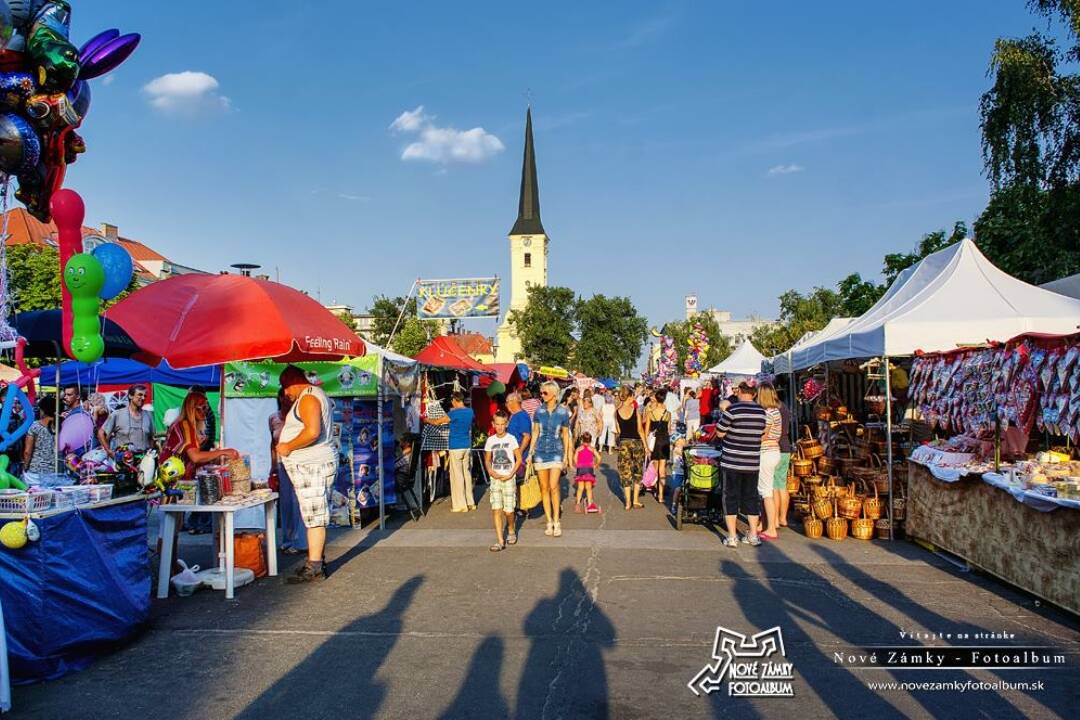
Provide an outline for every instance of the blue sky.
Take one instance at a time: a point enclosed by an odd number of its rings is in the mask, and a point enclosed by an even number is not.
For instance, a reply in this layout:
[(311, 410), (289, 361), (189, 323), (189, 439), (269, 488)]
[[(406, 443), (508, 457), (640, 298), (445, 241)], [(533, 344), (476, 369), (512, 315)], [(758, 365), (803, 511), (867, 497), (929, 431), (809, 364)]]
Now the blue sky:
[[(548, 280), (581, 292), (629, 295), (654, 325), (682, 315), (684, 295), (696, 291), (702, 305), (769, 317), (777, 312), (777, 296), (786, 289), (833, 283), (853, 270), (876, 277), (884, 253), (912, 248), (923, 233), (976, 217), (986, 203), (977, 110), (994, 39), (1046, 26), (1017, 0), (889, 3), (724, 2), (516, 3), (378, 3), (230, 0), (209, 12), (188, 3), (74, 1), (73, 38), (78, 44), (105, 26), (143, 33), (141, 48), (110, 79), (95, 81), (93, 106), (82, 131), (90, 148), (69, 171), (67, 185), (85, 195), (88, 225), (107, 221), (179, 262), (214, 271), (238, 261), (257, 262), (282, 281), (363, 309), (375, 294), (405, 294), (414, 278), (509, 274), (506, 235), (516, 216), (526, 93), (533, 99), (543, 222), (552, 239)], [(391, 129), (396, 117), (423, 108)]]

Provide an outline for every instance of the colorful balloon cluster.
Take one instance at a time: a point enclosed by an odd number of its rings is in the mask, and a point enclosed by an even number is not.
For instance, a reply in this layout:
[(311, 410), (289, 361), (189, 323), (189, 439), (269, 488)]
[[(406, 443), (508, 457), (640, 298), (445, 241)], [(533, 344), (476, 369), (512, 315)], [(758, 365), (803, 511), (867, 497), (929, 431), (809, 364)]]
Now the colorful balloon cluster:
[(66, 169), (87, 148), (76, 131), (88, 113), (91, 97), (88, 81), (114, 70), (134, 51), (141, 37), (136, 33), (123, 35), (116, 28), (101, 32), (78, 49), (69, 40), (71, 5), (65, 0), (0, 0), (0, 172), (16, 175), (20, 184), (16, 196), (33, 216), (45, 222), (50, 220), (49, 199), (62, 186)]
[(685, 374), (690, 377), (698, 377), (705, 369), (706, 358), (710, 345), (709, 339), (701, 323), (695, 323), (687, 340), (688, 348), (687, 356), (684, 365)]
[(658, 365), (656, 382), (666, 387), (670, 385), (675, 381), (677, 372), (678, 358), (674, 338), (670, 336), (664, 335), (660, 337), (660, 356)]

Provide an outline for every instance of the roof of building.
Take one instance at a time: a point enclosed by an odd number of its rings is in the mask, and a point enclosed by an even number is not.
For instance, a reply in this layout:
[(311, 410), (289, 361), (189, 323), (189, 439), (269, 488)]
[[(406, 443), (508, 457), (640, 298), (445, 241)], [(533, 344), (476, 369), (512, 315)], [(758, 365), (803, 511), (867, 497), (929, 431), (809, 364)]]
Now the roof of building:
[(478, 333), (465, 333), (449, 336), (465, 353), (471, 356), (484, 355), (489, 355), (493, 353), (493, 349), (491, 341), (484, 336)]
[(546, 234), (541, 222), (539, 196), (530, 106), (527, 112), (524, 150), (519, 202), (519, 215), (509, 235), (533, 235)]

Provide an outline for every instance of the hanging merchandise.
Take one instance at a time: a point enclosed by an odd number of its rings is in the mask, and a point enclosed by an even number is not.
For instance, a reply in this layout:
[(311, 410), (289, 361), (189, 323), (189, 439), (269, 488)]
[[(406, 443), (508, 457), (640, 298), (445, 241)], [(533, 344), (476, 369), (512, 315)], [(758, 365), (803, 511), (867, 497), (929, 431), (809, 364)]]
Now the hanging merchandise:
[[(361, 508), (379, 507), (379, 479), (378, 447), (380, 435), (377, 419), (376, 401), (356, 399), (352, 405), (351, 441), (354, 472), (352, 482), (355, 489), (357, 506)], [(389, 506), (397, 502), (393, 471), (394, 453), (394, 440), (391, 401), (385, 401), (383, 410), (382, 443), (382, 456), (384, 464), (384, 479), (382, 491), (385, 505)]]
[(698, 377), (705, 369), (706, 358), (710, 345), (708, 337), (701, 323), (695, 323), (687, 340), (688, 351), (684, 366), (685, 374), (690, 377)]

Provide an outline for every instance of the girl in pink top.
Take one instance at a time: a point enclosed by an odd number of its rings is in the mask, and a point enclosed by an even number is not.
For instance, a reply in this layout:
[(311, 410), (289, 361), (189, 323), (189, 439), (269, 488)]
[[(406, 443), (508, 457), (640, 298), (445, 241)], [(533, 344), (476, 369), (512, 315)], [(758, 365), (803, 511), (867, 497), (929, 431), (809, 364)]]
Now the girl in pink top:
[(582, 513), (582, 499), (583, 493), (587, 498), (587, 504), (584, 511), (588, 513), (598, 513), (601, 509), (594, 503), (594, 487), (599, 465), (599, 454), (591, 447), (592, 437), (589, 432), (583, 432), (580, 436), (575, 458), (577, 490), (575, 506), (575, 512)]

